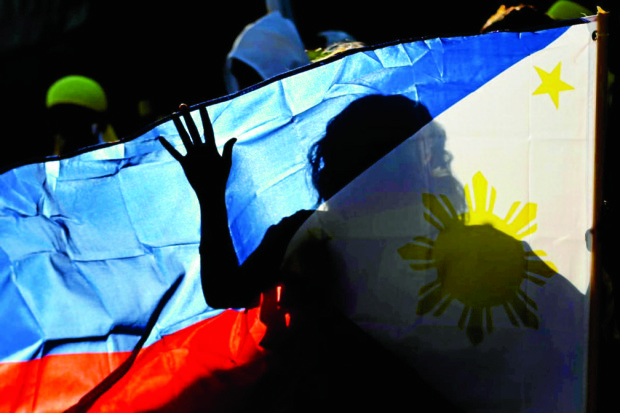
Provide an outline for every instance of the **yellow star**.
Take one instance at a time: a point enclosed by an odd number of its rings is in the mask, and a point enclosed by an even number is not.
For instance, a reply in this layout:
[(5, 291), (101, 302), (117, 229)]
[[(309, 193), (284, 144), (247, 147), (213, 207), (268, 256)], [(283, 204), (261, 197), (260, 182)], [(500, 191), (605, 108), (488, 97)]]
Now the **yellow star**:
[(542, 83), (533, 93), (532, 95), (549, 94), (557, 109), (559, 109), (559, 92), (565, 91), (574, 90), (574, 87), (566, 83), (560, 79), (561, 71), (561, 61), (553, 70), (553, 71), (549, 73), (535, 66), (534, 67), (541, 79)]

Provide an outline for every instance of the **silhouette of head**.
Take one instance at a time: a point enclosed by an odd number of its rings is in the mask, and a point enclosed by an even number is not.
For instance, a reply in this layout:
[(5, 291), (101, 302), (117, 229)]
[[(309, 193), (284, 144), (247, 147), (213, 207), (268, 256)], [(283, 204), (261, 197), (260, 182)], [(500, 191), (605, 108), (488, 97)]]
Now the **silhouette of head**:
[(101, 86), (95, 80), (82, 76), (73, 75), (61, 78), (52, 84), (47, 92), (46, 103), (51, 131), (55, 136), (55, 144), (54, 153), (58, 155), (74, 151), (87, 146), (95, 145), (101, 141), (111, 142), (116, 140), (115, 134), (108, 122), (107, 110), (108, 106), (106, 95)]
[[(387, 96), (379, 95), (371, 95), (356, 100), (330, 121), (326, 129), (326, 135), (311, 147), (308, 157), (312, 170), (312, 182), (319, 194), (319, 201), (324, 201), (330, 198), (360, 174), (431, 121), (432, 117), (423, 105), (400, 95)], [(430, 157), (445, 161), (443, 146), (444, 137), (436, 149), (431, 149)]]

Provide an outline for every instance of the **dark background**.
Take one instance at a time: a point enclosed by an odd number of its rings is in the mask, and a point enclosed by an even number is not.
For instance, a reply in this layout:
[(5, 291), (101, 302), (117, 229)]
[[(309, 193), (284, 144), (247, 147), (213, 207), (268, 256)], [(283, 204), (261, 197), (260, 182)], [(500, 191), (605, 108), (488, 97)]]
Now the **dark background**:
[[(2, 124), (0, 131), (3, 146), (0, 152), (0, 169), (52, 153), (52, 139), (47, 128), (45, 98), (48, 87), (61, 76), (76, 74), (92, 77), (102, 85), (108, 97), (111, 120), (119, 138), (131, 136), (156, 119), (176, 110), (181, 102), (193, 104), (224, 96), (223, 65), (235, 38), (246, 25), (262, 17), (267, 11), (262, 0), (237, 2), (189, 1), (178, 0), (163, 7), (147, 0), (0, 0), (0, 113)], [(359, 7), (360, 2), (349, 0), (324, 0), (300, 1), (292, 0), (294, 18), (306, 47), (313, 48), (320, 46), (316, 33), (325, 30), (344, 30), (367, 44), (425, 36), (475, 34), (502, 3), (512, 4), (501, 0), (486, 0), (460, 3), (382, 0), (372, 7)], [(150, 100), (154, 114), (145, 118), (138, 115), (139, 100)], [(548, 0), (531, 1), (542, 10), (546, 10), (552, 2)], [(591, 1), (581, 2), (594, 11)], [(612, 1), (599, 1), (602, 6)]]
[[(0, 0), (0, 172), (12, 166), (39, 159), (52, 152), (52, 137), (48, 131), (45, 104), (46, 91), (55, 80), (66, 75), (79, 74), (93, 78), (102, 85), (108, 97), (110, 118), (119, 138), (130, 138), (156, 119), (175, 111), (181, 102), (194, 104), (224, 96), (223, 65), (235, 38), (247, 24), (254, 22), (266, 13), (265, 1), (174, 1), (163, 7), (152, 1), (139, 0)], [(369, 45), (401, 39), (476, 34), (501, 4), (515, 5), (520, 2), (496, 0), (460, 2), (380, 0), (370, 7), (354, 0), (292, 0), (294, 19), (307, 49), (321, 46), (316, 33), (325, 30), (343, 30)], [(616, 99), (611, 108), (609, 129), (606, 140), (603, 226), (608, 247), (604, 252), (604, 264), (614, 283), (614, 290), (616, 313), (620, 302), (618, 270), (613, 249), (618, 222), (618, 190), (614, 177), (618, 175), (616, 166), (618, 105)], [(601, 345), (600, 405), (618, 406), (614, 396), (617, 389), (618, 341), (604, 335)], [(611, 12), (609, 63), (611, 71), (619, 76), (615, 35), (619, 20), (613, 0), (579, 0), (581, 4), (596, 12), (597, 5)], [(139, 117), (138, 102), (142, 100), (150, 100), (153, 112), (149, 117)], [(530, 0), (529, 3), (545, 12), (553, 0)]]

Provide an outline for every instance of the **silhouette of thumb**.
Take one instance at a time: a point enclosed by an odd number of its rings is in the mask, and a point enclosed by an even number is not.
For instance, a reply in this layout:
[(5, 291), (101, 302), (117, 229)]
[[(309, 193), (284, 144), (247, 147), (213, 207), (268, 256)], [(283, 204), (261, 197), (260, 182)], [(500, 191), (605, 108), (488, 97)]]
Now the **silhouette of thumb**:
[(228, 140), (225, 145), (224, 147), (222, 156), (228, 169), (229, 171), (232, 165), (232, 151), (233, 147), (237, 140), (236, 138), (231, 138), (233, 139)]

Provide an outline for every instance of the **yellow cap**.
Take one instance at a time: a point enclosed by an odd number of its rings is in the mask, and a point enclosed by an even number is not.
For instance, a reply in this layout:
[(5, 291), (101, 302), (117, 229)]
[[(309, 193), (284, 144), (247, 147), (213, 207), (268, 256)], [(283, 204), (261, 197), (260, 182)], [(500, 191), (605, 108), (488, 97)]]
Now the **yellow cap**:
[(101, 86), (95, 81), (86, 77), (74, 75), (64, 77), (58, 80), (48, 89), (46, 101), (46, 106), (49, 108), (55, 105), (62, 104), (70, 104), (82, 106), (99, 112), (103, 112), (107, 110), (107, 101), (106, 96)]
[(595, 13), (577, 3), (571, 1), (565, 0), (561, 0), (554, 3), (549, 9), (546, 14), (555, 20), (564, 20), (578, 18), (594, 15)]

